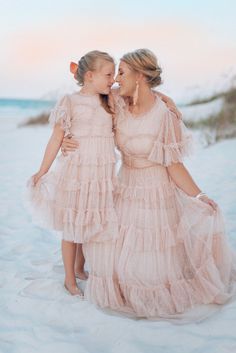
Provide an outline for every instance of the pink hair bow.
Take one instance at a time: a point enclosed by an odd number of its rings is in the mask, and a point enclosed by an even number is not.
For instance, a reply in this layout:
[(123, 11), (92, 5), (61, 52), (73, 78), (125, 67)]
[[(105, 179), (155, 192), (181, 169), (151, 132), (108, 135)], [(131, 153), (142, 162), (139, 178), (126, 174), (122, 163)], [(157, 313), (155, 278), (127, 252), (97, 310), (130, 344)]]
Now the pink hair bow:
[(76, 78), (75, 76), (78, 68), (78, 64), (74, 62), (70, 62), (70, 71), (74, 76)]

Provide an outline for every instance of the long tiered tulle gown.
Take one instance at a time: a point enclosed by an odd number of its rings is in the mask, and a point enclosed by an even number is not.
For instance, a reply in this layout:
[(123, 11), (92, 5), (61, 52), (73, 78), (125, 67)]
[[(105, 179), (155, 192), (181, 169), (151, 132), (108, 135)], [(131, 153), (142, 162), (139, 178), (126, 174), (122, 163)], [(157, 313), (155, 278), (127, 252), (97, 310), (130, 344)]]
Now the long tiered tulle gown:
[(112, 130), (112, 116), (103, 109), (98, 95), (85, 95), (78, 92), (63, 97), (52, 111), (49, 119), (52, 125), (59, 122), (67, 135), (72, 134), (79, 142), (79, 149), (65, 156), (59, 155), (54, 169), (43, 176), (36, 185), (29, 188), (31, 204), (34, 220), (41, 225), (60, 232), (63, 239), (69, 241), (77, 243), (83, 243), (92, 239), (96, 242), (115, 238), (118, 234), (118, 227), (116, 213), (114, 207), (113, 193), (115, 177), (115, 165), (114, 138)]
[[(138, 317), (157, 318), (176, 318), (180, 313), (184, 314), (191, 308), (198, 308), (202, 304), (224, 304), (235, 294), (236, 266), (235, 255), (229, 247), (220, 210), (213, 211), (211, 207), (199, 200), (189, 196), (177, 187), (169, 176), (167, 167), (173, 163), (182, 162), (184, 157), (189, 151), (191, 138), (182, 121), (178, 120), (167, 108), (165, 104), (157, 97), (154, 105), (150, 111), (141, 116), (135, 117), (131, 115), (125, 102), (121, 97), (116, 96), (116, 138), (117, 146), (122, 155), (122, 166), (120, 170), (118, 183), (115, 193), (115, 206), (118, 217), (120, 234), (115, 246), (110, 242), (96, 244), (89, 241), (85, 246), (86, 258), (92, 266), (86, 293), (87, 298), (101, 307), (131, 314)], [(192, 317), (193, 321), (198, 316), (195, 312)]]

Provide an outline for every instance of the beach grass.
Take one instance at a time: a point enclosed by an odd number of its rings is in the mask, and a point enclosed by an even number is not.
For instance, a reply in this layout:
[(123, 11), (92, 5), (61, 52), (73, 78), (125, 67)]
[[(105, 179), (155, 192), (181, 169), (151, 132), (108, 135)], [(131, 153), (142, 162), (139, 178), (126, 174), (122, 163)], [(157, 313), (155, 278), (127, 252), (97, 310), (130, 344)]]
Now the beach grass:
[[(205, 135), (210, 135), (215, 137), (211, 139), (211, 143), (217, 142), (221, 140), (232, 138), (236, 137), (236, 88), (232, 88), (226, 92), (223, 92), (220, 96), (220, 94), (212, 96), (207, 102), (211, 102), (213, 99), (223, 98), (223, 103), (221, 108), (219, 112), (210, 115), (206, 118), (201, 120), (195, 121), (187, 121), (185, 122), (188, 127), (192, 129), (198, 129), (202, 130)], [(192, 102), (192, 105), (201, 104), (206, 103), (206, 100)], [(210, 138), (209, 143), (210, 145)]]

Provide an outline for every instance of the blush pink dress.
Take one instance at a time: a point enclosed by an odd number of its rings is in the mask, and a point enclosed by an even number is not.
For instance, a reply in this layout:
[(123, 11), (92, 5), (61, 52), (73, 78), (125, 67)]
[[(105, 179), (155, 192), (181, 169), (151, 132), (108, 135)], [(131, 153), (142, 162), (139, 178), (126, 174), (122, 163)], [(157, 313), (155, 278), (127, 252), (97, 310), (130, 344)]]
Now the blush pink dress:
[(114, 138), (112, 130), (113, 119), (111, 115), (105, 111), (100, 102), (99, 96), (84, 95), (78, 92), (63, 97), (52, 111), (49, 120), (51, 124), (60, 123), (66, 135), (71, 134), (79, 141), (79, 149), (65, 156), (61, 155), (56, 159), (55, 167), (42, 177), (35, 187), (30, 186), (30, 197), (34, 220), (41, 225), (60, 232), (64, 240), (82, 244), (92, 239), (96, 241), (103, 241), (117, 237), (118, 233), (117, 217), (114, 207), (113, 193), (115, 178), (115, 163)]
[[(131, 314), (137, 317), (156, 318), (173, 318), (203, 304), (224, 304), (235, 294), (236, 272), (236, 264), (235, 255), (228, 245), (220, 209), (214, 212), (210, 206), (197, 199), (189, 196), (179, 189), (170, 178), (167, 167), (176, 162), (182, 162), (184, 157), (190, 151), (191, 137), (181, 120), (168, 110), (165, 104), (157, 97), (154, 105), (149, 112), (141, 116), (135, 117), (131, 115), (125, 102), (121, 97), (115, 95), (116, 105), (116, 144), (122, 155), (122, 166), (119, 172), (118, 183), (115, 193), (115, 205), (119, 223), (119, 237), (114, 246), (110, 243), (93, 245), (89, 243), (85, 246), (88, 260), (92, 263), (91, 274), (86, 292), (87, 297), (99, 306)], [(193, 319), (198, 316), (194, 314)]]

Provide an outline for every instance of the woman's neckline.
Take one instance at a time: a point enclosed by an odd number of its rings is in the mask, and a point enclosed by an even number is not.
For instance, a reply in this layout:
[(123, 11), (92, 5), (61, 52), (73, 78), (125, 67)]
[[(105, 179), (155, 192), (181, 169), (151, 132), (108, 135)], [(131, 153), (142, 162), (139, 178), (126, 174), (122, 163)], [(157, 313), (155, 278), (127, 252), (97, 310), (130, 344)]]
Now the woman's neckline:
[(154, 92), (154, 101), (152, 105), (147, 111), (137, 115), (132, 114), (129, 109), (129, 107), (127, 104), (126, 109), (128, 114), (131, 118), (135, 120), (135, 119), (139, 119), (138, 120), (146, 116), (147, 115), (149, 115), (153, 111), (157, 104), (159, 100), (159, 97)]

